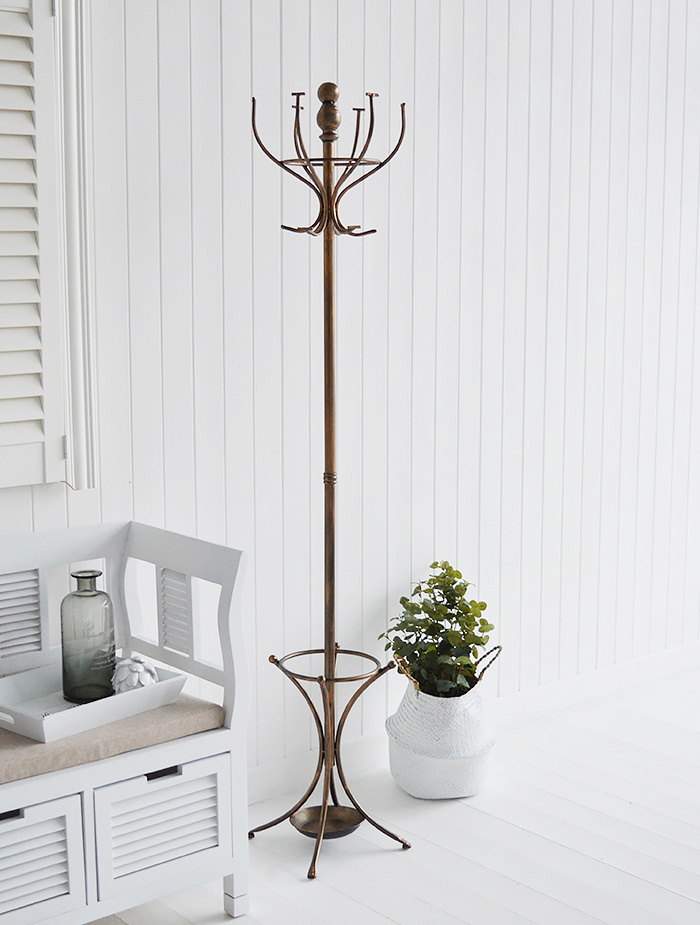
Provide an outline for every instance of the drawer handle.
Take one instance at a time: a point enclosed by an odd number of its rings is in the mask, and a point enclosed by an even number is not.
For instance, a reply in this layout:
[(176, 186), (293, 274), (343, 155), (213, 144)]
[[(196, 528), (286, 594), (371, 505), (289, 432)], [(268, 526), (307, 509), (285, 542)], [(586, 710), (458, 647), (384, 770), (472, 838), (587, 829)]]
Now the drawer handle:
[(9, 714), (0, 711), (0, 720), (8, 723), (14, 725), (15, 723), (15, 717)]
[(166, 777), (180, 774), (181, 770), (180, 766), (176, 765), (151, 772), (146, 774), (146, 780), (150, 782), (151, 781)]
[(0, 821), (10, 820), (11, 819), (22, 818), (24, 815), (24, 810), (20, 809), (14, 809), (16, 810), (7, 811), (0, 814)]

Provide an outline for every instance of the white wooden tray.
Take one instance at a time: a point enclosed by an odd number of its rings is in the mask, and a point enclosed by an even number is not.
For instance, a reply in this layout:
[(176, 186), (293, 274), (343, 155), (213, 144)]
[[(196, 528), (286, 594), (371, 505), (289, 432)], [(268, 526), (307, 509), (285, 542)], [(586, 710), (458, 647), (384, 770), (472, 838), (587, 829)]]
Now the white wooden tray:
[(185, 675), (158, 668), (158, 682), (86, 704), (71, 704), (62, 697), (62, 671), (60, 662), (0, 678), (0, 727), (42, 742), (49, 742), (174, 702), (177, 698), (186, 680)]

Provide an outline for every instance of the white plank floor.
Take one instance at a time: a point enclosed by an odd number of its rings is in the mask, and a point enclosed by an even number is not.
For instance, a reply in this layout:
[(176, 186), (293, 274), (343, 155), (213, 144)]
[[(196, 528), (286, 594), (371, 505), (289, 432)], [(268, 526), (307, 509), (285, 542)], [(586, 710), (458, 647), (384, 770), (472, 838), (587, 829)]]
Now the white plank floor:
[[(700, 921), (700, 672), (699, 668), (658, 683), (552, 713), (514, 731), (502, 732), (493, 753), (487, 788), (476, 797), (457, 801), (416, 801), (402, 792), (382, 767), (352, 780), (357, 797), (376, 818), (411, 841), (413, 848), (406, 852), (365, 822), (355, 834), (323, 845), (317, 881), (305, 879), (313, 843), (284, 823), (251, 841), (251, 914), (235, 920), (242, 925), (384, 925), (389, 922), (405, 925), (595, 925), (698, 925)], [(102, 920), (101, 925), (210, 925), (232, 922), (222, 911), (218, 882)], [(251, 806), (251, 824), (266, 821), (293, 802), (290, 798)]]

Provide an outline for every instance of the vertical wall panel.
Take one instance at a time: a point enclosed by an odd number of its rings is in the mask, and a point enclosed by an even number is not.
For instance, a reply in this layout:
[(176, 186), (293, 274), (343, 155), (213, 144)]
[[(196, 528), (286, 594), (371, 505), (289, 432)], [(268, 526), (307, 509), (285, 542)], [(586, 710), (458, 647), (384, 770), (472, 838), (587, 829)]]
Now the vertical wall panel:
[(558, 229), (559, 233), (566, 234), (567, 270), (564, 311), (565, 315), (565, 350), (563, 431), (561, 574), (559, 672), (564, 677), (575, 674), (578, 666), (581, 580), (582, 512), (582, 477), (583, 473), (587, 311), (587, 268), (589, 256), (589, 235), (591, 128), (591, 85), (593, 10), (593, 0), (573, 3), (571, 27), (570, 148), (569, 154), (568, 227)]
[(165, 517), (164, 473), (161, 287), (160, 259), (159, 154), (158, 136), (159, 122), (157, 5), (128, 0), (125, 4), (125, 60), (127, 175), (129, 315), (130, 349), (133, 490), (134, 518), (163, 527)]
[[(392, 165), (342, 201), (344, 219), (378, 229), (373, 237), (338, 240), (338, 642), (382, 654), (376, 637), (412, 582), (424, 577), (434, 556), (455, 561), (486, 602), (505, 654), (485, 682), (489, 692), (507, 693), (699, 638), (700, 402), (697, 247), (700, 164), (700, 16), (694, 3), (659, 0), (364, 0), (138, 0), (91, 5), (94, 115), (100, 489), (75, 495), (60, 485), (0, 493), (0, 531), (127, 516), (141, 519), (240, 546), (252, 553), (244, 601), (254, 689), (250, 761), (263, 766), (308, 750), (315, 737), (301, 698), (267, 662), (268, 655), (321, 644), (323, 607), (322, 248), (319, 240), (280, 232), (279, 225), (306, 223), (316, 205), (306, 188), (280, 173), (250, 142), (250, 95), (258, 97), (260, 131), (272, 151), (291, 157), (292, 91), (305, 91), (302, 125), (313, 151), (319, 151), (316, 88), (325, 79), (340, 83), (340, 153), (351, 143), (355, 107), (377, 91), (375, 155), (388, 152), (399, 132), (399, 103), (407, 102), (407, 141)], [(363, 698), (347, 728), (348, 739), (379, 732), (404, 683), (395, 677)]]
[(190, 57), (192, 161), (191, 165), (192, 187), (192, 284), (194, 419), (195, 510), (197, 535), (215, 542), (224, 542), (226, 538), (225, 509), (223, 503), (225, 478), (223, 309), (221, 184), (222, 178), (221, 114), (222, 108), (220, 24), (220, 0), (190, 3)]
[[(397, 138), (400, 130), (399, 105), (406, 103), (407, 135), (400, 153), (388, 167), (387, 265), (387, 466), (386, 489), (387, 530), (387, 614), (395, 615), (399, 598), (407, 592), (415, 575), (411, 567), (411, 406), (410, 401), (412, 354), (412, 231), (415, 204), (410, 194), (415, 160), (411, 138), (415, 130), (414, 75), (415, 19), (414, 0), (408, 0), (401, 16), (397, 16), (393, 1), (390, 18), (389, 53), (390, 68), (390, 98), (387, 102), (392, 140)], [(392, 707), (403, 693), (403, 685), (396, 680), (389, 688), (389, 700)]]
[(615, 660), (624, 660), (633, 656), (636, 599), (640, 592), (635, 581), (635, 561), (637, 546), (637, 493), (639, 460), (641, 355), (643, 287), (645, 207), (645, 194), (647, 150), (647, 118), (649, 83), (649, 30), (650, 4), (633, 2), (630, 23), (631, 52), (630, 73), (628, 174), (625, 231), (624, 288), (624, 336), (621, 359), (622, 377), (620, 481), (619, 485), (618, 576), (616, 611)]
[(600, 512), (599, 573), (596, 620), (598, 644), (597, 665), (613, 664), (616, 657), (618, 621), (624, 626), (624, 618), (616, 602), (620, 579), (618, 533), (621, 521), (621, 494), (623, 447), (622, 418), (625, 372), (624, 358), (627, 314), (626, 287), (628, 208), (631, 175), (629, 162), (630, 148), (631, 55), (632, 1), (617, 3), (611, 11), (612, 28), (610, 93), (609, 158), (606, 173), (608, 204), (605, 265), (605, 292), (600, 295), (605, 301), (604, 385)]
[(600, 599), (600, 552), (602, 529), (601, 486), (606, 373), (605, 355), (607, 260), (609, 207), (612, 25), (612, 6), (594, 5), (592, 12), (590, 83), (590, 152), (588, 178), (588, 220), (586, 224), (585, 345), (581, 503), (581, 541), (578, 613), (578, 636), (577, 673), (592, 671), (597, 667), (601, 621), (605, 633), (606, 609)]
[(160, 277), (162, 326), (164, 473), (165, 499), (165, 524), (169, 529), (192, 534), (196, 529), (195, 496), (193, 353), (192, 180), (191, 57), (189, 37), (189, 0), (158, 2), (158, 82), (160, 210)]
[(681, 642), (696, 638), (699, 612), (690, 602), (697, 598), (699, 571), (693, 563), (698, 534), (697, 519), (692, 514), (699, 497), (698, 480), (693, 476), (698, 466), (692, 451), (697, 447), (693, 413), (698, 411), (693, 398), (698, 385), (694, 370), (696, 342), (697, 273), (693, 271), (698, 244), (698, 226), (700, 185), (697, 168), (700, 156), (700, 126), (688, 115), (700, 108), (700, 11), (695, 4), (688, 3), (685, 52), (683, 183), (681, 198), (681, 244), (679, 256), (679, 285), (678, 300), (679, 322), (678, 338), (675, 448), (673, 483), (672, 543), (670, 552), (672, 567), (672, 591), (669, 595), (669, 613), (681, 621)]
[(465, 16), (463, 35), (463, 97), (462, 118), (463, 136), (460, 216), (461, 234), (460, 264), (461, 268), (458, 379), (458, 464), (459, 480), (455, 499), (458, 523), (456, 562), (470, 582), (479, 582), (480, 540), (480, 414), (482, 387), (482, 361), (481, 357), (484, 242), (483, 228), (486, 157), (484, 129), (486, 117), (486, 66), (487, 4), (478, 4)]
[(414, 166), (412, 189), (404, 192), (413, 197), (412, 284), (411, 421), (410, 435), (411, 457), (411, 575), (426, 568), (436, 555), (434, 545), (435, 453), (436, 440), (435, 423), (437, 284), (437, 255), (441, 232), (438, 223), (437, 199), (439, 191), (438, 173), (445, 166), (438, 148), (440, 99), (437, 89), (439, 85), (440, 37), (440, 7), (431, 0), (415, 0), (414, 93), (409, 141), (413, 146)]
[(523, 427), (521, 558), (519, 567), (521, 592), (519, 667), (520, 684), (524, 687), (537, 685), (540, 675), (540, 635), (542, 615), (542, 563), (544, 500), (544, 422), (546, 367), (546, 351), (550, 198), (550, 171), (552, 6), (533, 2), (530, 6), (529, 40), (528, 111), (527, 235), (526, 248), (524, 324)]
[[(503, 364), (505, 305), (506, 218), (508, 97), (508, 22), (509, 6), (506, 0), (501, 0), (487, 7), (485, 67), (484, 178), (482, 213), (483, 231), (482, 267), (481, 386), (480, 420), (478, 432), (480, 459), (479, 482), (479, 563), (477, 577), (478, 599), (488, 602), (494, 622), (498, 620), (506, 650), (516, 651), (517, 627), (515, 615), (504, 613), (500, 601), (503, 450)], [(508, 673), (508, 662), (505, 668), (498, 662), (499, 675)]]
[[(284, 632), (284, 613), (282, 571), (283, 555), (281, 513), (283, 491), (282, 396), (282, 301), (280, 207), (281, 172), (258, 151), (253, 159), (253, 326), (254, 466), (255, 526), (254, 554), (256, 561), (255, 581), (256, 603), (256, 656), (261, 664), (271, 653), (279, 656)], [(274, 152), (282, 151), (281, 110), (287, 110), (288, 102), (280, 99), (281, 65), (279, 54), (280, 4), (251, 3), (251, 31), (254, 53), (251, 64), (253, 94), (258, 101), (258, 126), (268, 148)], [(261, 670), (257, 692), (259, 760), (264, 763), (284, 756), (284, 739), (278, 722), (269, 720), (280, 713), (284, 697), (282, 673)], [(239, 128), (247, 133), (247, 123)]]
[(516, 656), (522, 645), (522, 593), (521, 556), (523, 516), (523, 386), (525, 371), (525, 353), (528, 191), (528, 172), (529, 166), (528, 133), (530, 49), (530, 3), (510, 4), (507, 28), (508, 66), (506, 144), (505, 221), (503, 310), (504, 320), (501, 364), (503, 391), (502, 427), (502, 457), (499, 568), (500, 581), (498, 622), (509, 635), (513, 655), (512, 668), (502, 672), (503, 690), (518, 690), (519, 674)]
[[(434, 537), (432, 554), (436, 559), (449, 561), (458, 568), (457, 554), (458, 510), (455, 502), (460, 476), (458, 467), (459, 415), (459, 351), (462, 226), (461, 204), (462, 196), (464, 139), (462, 119), (463, 113), (463, 68), (464, 8), (462, 3), (444, 0), (440, 6), (440, 70), (438, 78), (439, 122), (437, 128), (437, 191), (436, 206), (438, 231), (436, 272), (435, 365), (434, 454)], [(467, 565), (461, 564), (467, 573)]]
[[(366, 238), (363, 249), (362, 388), (363, 426), (362, 442), (363, 522), (362, 547), (362, 628), (360, 642), (363, 651), (377, 651), (377, 635), (384, 630), (387, 616), (396, 612), (397, 603), (387, 600), (388, 517), (387, 512), (388, 451), (388, 372), (389, 326), (388, 279), (390, 176), (388, 168), (368, 181), (363, 193), (363, 218), (366, 228), (377, 228), (377, 233)], [(378, 93), (374, 144), (379, 157), (388, 154), (397, 138), (390, 129), (398, 114), (400, 102), (391, 88), (391, 62), (389, 56), (391, 3), (387, 0), (365, 2), (364, 90)], [(383, 733), (383, 719), (386, 715), (386, 690), (375, 684), (362, 698), (362, 734)]]
[(100, 449), (97, 466), (100, 489), (67, 493), (68, 526), (94, 522), (103, 517), (107, 522), (130, 517), (132, 508), (129, 330), (128, 324), (127, 223), (126, 191), (127, 185), (124, 6), (120, 0), (88, 19), (91, 29), (86, 40), (92, 42), (91, 67), (92, 86), (87, 90), (86, 98), (90, 101), (91, 144), (94, 156), (93, 190), (94, 215), (88, 225), (93, 234), (94, 266), (88, 269), (94, 273), (96, 402), (97, 429)]
[[(226, 513), (228, 542), (234, 547), (253, 553), (255, 540), (253, 419), (253, 305), (252, 250), (252, 148), (250, 135), (240, 129), (250, 118), (252, 91), (251, 87), (250, 6), (244, 3), (221, 3), (221, 57), (222, 103), (221, 147), (223, 162), (222, 187), (222, 283), (224, 306), (224, 378), (226, 482), (224, 504)], [(242, 607), (247, 616), (246, 629), (252, 690), (257, 691), (258, 672), (271, 667), (257, 647), (255, 597), (257, 566), (255, 557), (251, 555), (243, 589)], [(248, 725), (250, 754), (257, 760), (258, 700), (254, 696)]]
[[(284, 401), (282, 418), (284, 462), (283, 527), (284, 531), (283, 574), (284, 650), (289, 652), (312, 648), (315, 644), (313, 633), (319, 611), (312, 611), (310, 556), (311, 532), (311, 498), (322, 496), (323, 447), (311, 447), (310, 412), (310, 344), (309, 293), (310, 287), (309, 250), (316, 242), (307, 235), (284, 233), (281, 239), (282, 278), (286, 281), (281, 292), (282, 324), (282, 368)], [(294, 0), (281, 6), (281, 27), (288, 40), (282, 47), (282, 75), (279, 108), (284, 156), (292, 156), (293, 92), (304, 92), (302, 120), (305, 136), (319, 144), (315, 117), (319, 104), (309, 80), (309, 0)], [(307, 749), (316, 729), (311, 729), (311, 717), (293, 686), (287, 684), (284, 694), (284, 721), (285, 755)], [(308, 225), (316, 215), (317, 199), (305, 185), (290, 179), (282, 183), (281, 220), (291, 226)], [(270, 665), (263, 668), (263, 672), (276, 670)], [(273, 100), (267, 99), (264, 104), (274, 106)]]

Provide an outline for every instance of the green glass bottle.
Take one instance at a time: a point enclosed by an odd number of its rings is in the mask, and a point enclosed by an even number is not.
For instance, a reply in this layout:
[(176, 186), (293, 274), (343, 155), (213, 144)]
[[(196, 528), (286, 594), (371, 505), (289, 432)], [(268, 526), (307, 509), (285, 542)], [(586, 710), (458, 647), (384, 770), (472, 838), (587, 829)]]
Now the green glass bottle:
[(96, 588), (96, 580), (103, 572), (96, 570), (86, 570), (72, 573), (78, 584), (77, 590), (70, 593), (63, 599), (61, 606), (61, 616), (63, 691), (64, 699), (80, 705), (113, 695), (112, 678), (115, 668), (115, 641), (113, 607), (110, 596)]

